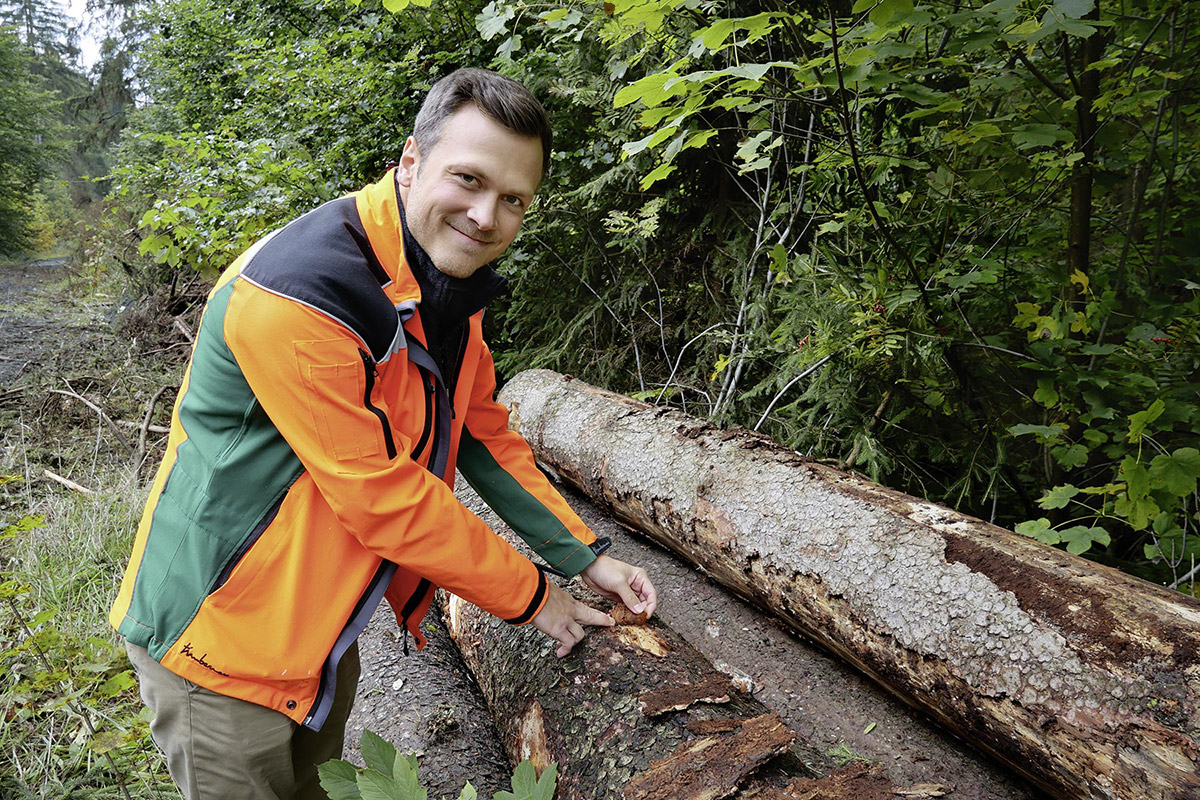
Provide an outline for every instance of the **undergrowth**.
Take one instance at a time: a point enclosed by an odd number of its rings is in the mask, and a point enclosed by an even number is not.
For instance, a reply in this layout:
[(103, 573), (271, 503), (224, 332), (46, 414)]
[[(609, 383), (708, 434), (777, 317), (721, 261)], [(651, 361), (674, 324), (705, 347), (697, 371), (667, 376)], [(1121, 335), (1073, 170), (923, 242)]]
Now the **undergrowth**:
[(180, 364), (173, 354), (151, 354), (131, 336), (113, 336), (109, 306), (94, 297), (119, 298), (121, 289), (100, 274), (74, 272), (57, 286), (23, 292), (21, 305), (5, 312), (34, 321), (44, 340), (9, 341), (20, 363), (0, 392), (0, 796), (8, 800), (87, 797), (96, 799), (179, 797), (149, 736), (148, 724), (124, 650), (106, 615), (125, 567), (145, 493), (146, 464), (156, 463), (161, 434), (153, 433), (169, 416), (170, 392), (147, 418), (146, 399), (161, 385), (174, 385)]

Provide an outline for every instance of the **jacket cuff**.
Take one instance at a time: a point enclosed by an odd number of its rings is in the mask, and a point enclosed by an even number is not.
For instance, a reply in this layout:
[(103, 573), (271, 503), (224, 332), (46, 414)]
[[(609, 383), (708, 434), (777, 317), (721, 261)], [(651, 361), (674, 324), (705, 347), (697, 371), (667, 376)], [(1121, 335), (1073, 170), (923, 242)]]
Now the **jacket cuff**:
[(598, 558), (589, 544), (579, 542), (577, 547), (573, 550), (567, 556), (554, 566), (570, 578), (574, 578)]
[(538, 585), (533, 597), (523, 613), (516, 617), (505, 619), (505, 622), (516, 625), (523, 625), (529, 622), (540, 612), (546, 601), (548, 593), (548, 584), (546, 576), (542, 571), (538, 569)]

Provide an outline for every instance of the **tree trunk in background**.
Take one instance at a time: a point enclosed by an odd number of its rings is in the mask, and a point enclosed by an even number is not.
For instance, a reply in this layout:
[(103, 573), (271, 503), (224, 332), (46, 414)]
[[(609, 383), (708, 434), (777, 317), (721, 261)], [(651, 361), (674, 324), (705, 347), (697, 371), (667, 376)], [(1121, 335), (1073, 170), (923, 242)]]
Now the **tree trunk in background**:
[[(553, 642), (531, 625), (515, 628), (456, 597), (439, 592), (439, 602), (447, 627), (490, 707), (502, 742), (514, 763), (529, 758), (540, 773), (552, 762), (558, 764), (558, 800), (705, 800), (752, 795), (758, 800), (813, 796), (831, 800), (893, 800), (893, 787), (881, 771), (858, 764), (816, 780), (805, 776), (827, 772), (827, 760), (803, 744), (795, 746), (796, 735), (759, 701), (744, 693), (680, 636), (656, 619), (645, 624), (592, 629), (565, 659), (555, 659)], [(597, 597), (573, 586), (578, 598), (595, 605)]]
[(548, 371), (534, 370), (518, 374), (500, 393), (517, 427), (543, 461), (621, 518), (850, 662), (885, 687), (1055, 794), (1077, 798), (1192, 800), (1200, 796), (1200, 745), (1200, 602), (974, 519), (811, 461), (748, 432), (723, 431), (676, 411), (655, 408)]

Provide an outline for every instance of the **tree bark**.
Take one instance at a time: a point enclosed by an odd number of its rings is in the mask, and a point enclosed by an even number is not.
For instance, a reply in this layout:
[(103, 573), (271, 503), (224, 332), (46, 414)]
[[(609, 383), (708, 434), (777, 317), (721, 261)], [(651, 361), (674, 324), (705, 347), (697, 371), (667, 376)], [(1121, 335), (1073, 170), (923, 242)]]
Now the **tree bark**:
[(773, 613), (1048, 791), (1063, 797), (1115, 800), (1200, 798), (1200, 745), (1200, 603), (973, 518), (811, 461), (748, 432), (720, 430), (687, 415), (646, 405), (547, 371), (521, 372), (500, 393), (512, 411), (512, 421), (543, 461), (626, 522), (693, 562), (731, 589)]
[[(820, 797), (829, 800), (894, 800), (894, 787), (881, 770), (861, 764), (830, 770), (828, 760), (797, 739), (776, 714), (736, 687), (733, 681), (659, 620), (592, 629), (564, 660), (553, 657), (555, 644), (532, 626), (513, 627), (450, 594), (439, 593), (439, 604), (448, 629), (490, 707), (503, 745), (514, 763), (528, 758), (540, 773), (554, 762), (558, 769), (557, 800), (714, 800), (727, 797), (779, 798)], [(583, 602), (596, 602), (577, 587), (569, 587)]]

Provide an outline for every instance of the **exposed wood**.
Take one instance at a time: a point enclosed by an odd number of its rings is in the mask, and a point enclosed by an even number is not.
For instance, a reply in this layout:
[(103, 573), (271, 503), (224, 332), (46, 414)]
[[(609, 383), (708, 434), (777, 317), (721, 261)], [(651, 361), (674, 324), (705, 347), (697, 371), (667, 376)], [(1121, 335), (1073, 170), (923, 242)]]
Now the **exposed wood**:
[[(166, 434), (170, 432), (170, 428), (167, 426), (152, 424), (144, 427), (148, 433), (161, 434)], [(116, 424), (123, 428), (141, 430), (143, 427), (143, 423), (124, 420), (115, 420)]]
[[(828, 760), (797, 740), (776, 715), (751, 696), (733, 690), (729, 680), (686, 641), (656, 618), (644, 624), (589, 629), (587, 637), (563, 660), (553, 657), (554, 643), (530, 625), (514, 628), (452, 595), (439, 597), (446, 625), (490, 707), (502, 741), (514, 762), (529, 758), (540, 771), (556, 761), (559, 773), (557, 800), (711, 800), (783, 788), (794, 779), (831, 771)], [(709, 702), (681, 703), (680, 711), (648, 706), (668, 687), (685, 687), (683, 693)], [(597, 599), (577, 585), (567, 587), (587, 602)]]
[(74, 391), (68, 382), (68, 390), (49, 389), (51, 393), (63, 395), (78, 400), (96, 413), (104, 424), (108, 425), (118, 440), (129, 450), (133, 452), (134, 448), (119, 427), (101, 407)]
[(173, 326), (183, 335), (189, 344), (194, 344), (195, 340), (194, 335), (189, 326), (185, 323), (181, 317), (173, 317)]
[(169, 390), (177, 390), (175, 386), (165, 385), (159, 387), (148, 403), (142, 423), (140, 427), (137, 447), (132, 460), (135, 472), (140, 472), (146, 457), (147, 437), (151, 427), (151, 423), (156, 405), (161, 396)]
[(722, 431), (687, 415), (649, 406), (546, 371), (528, 371), (512, 379), (500, 396), (540, 459), (635, 528), (697, 564), (729, 588), (770, 610), (889, 689), (1055, 794), (1068, 798), (1200, 798), (1200, 745), (1200, 602), (1092, 563), (981, 521), (810, 461), (749, 432)]
[(94, 494), (94, 491), (64, 477), (52, 472), (48, 469), (43, 469), (43, 475), (51, 480), (80, 493), (88, 495)]

